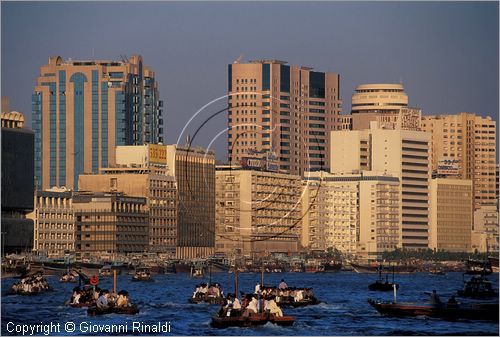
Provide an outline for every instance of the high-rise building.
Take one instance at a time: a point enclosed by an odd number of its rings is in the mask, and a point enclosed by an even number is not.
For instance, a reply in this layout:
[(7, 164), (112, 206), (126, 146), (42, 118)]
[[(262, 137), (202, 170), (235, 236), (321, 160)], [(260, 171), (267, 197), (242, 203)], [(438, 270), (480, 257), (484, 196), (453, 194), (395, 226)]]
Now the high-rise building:
[(55, 188), (45, 191), (37, 191), (35, 195), (35, 210), (28, 216), (34, 220), (34, 240), (33, 251), (51, 257), (57, 258), (64, 257), (66, 252), (74, 252), (75, 235), (74, 216), (72, 204), (73, 192), (62, 189)]
[(112, 168), (102, 168), (100, 174), (79, 175), (79, 191), (110, 192), (122, 192), (128, 195), (143, 197), (147, 200), (146, 210), (149, 214), (149, 251), (167, 254), (171, 257), (175, 257), (177, 242), (177, 191), (175, 178), (168, 174), (166, 153), (168, 146), (153, 144), (133, 146), (118, 146), (116, 156), (118, 164)]
[(449, 175), (462, 179), (472, 180), (474, 209), (477, 209), (483, 205), (497, 205), (498, 197), (496, 190), (496, 122), (490, 117), (478, 116), (472, 113), (461, 113), (456, 115), (423, 116), (422, 125), (424, 129), (432, 134), (432, 150), (431, 163), (433, 172), (438, 176)]
[(496, 205), (484, 205), (474, 211), (474, 223), (472, 235), (472, 247), (474, 251), (493, 253), (499, 254), (499, 214)]
[(30, 250), (33, 246), (33, 220), (26, 218), (27, 214), (33, 211), (34, 179), (34, 135), (32, 131), (24, 128), (24, 116), (18, 112), (1, 112), (1, 236), (2, 254)]
[(121, 254), (144, 252), (148, 251), (149, 237), (149, 228), (148, 213), (146, 209), (146, 199), (141, 197), (125, 196), (121, 193), (112, 193), (92, 192), (90, 193), (79, 193), (73, 196), (73, 205), (75, 221), (75, 250), (77, 257), (82, 258), (94, 257), (109, 258), (115, 258)]
[(334, 248), (346, 254), (368, 261), (373, 261), (381, 258), (383, 252), (393, 250), (401, 246), (401, 215), (399, 178), (370, 171), (362, 171), (357, 173), (347, 174), (332, 174), (325, 172), (312, 172), (304, 180), (312, 191), (302, 195), (304, 213), (302, 217), (304, 229), (309, 228), (309, 241), (304, 245), (310, 249), (316, 245), (314, 241), (317, 233), (322, 236), (326, 246), (322, 249)]
[(370, 122), (370, 129), (365, 130), (339, 131), (331, 131), (331, 172), (335, 174), (350, 173), (363, 170), (381, 172), (399, 178), (400, 184), (400, 202), (402, 206), (402, 244), (404, 248), (415, 249), (428, 248), (428, 232), (430, 167), (430, 147), (431, 134), (426, 132), (386, 128), (381, 128), (378, 121)]
[(472, 182), (469, 180), (446, 178), (436, 178), (431, 180), (430, 193), (429, 248), (454, 252), (471, 252), (471, 236), (473, 224), (472, 193)]
[(243, 157), (250, 154), (274, 152), (277, 156), (280, 168), (293, 174), (300, 175), (307, 171), (325, 170), (329, 162), (328, 141), (328, 131), (336, 130), (341, 121), (337, 120), (341, 111), (340, 86), (340, 75), (329, 72), (317, 72), (308, 67), (290, 66), (285, 62), (276, 60), (259, 60), (246, 63), (236, 63), (228, 65), (228, 156), (231, 163), (237, 165)]
[(90, 60), (82, 61), (64, 60), (59, 56), (50, 57), (48, 64), (41, 67), (32, 99), (33, 127), (35, 134), (35, 166), (36, 182), (39, 189), (45, 189), (55, 186), (65, 186), (71, 189), (76, 189), (79, 175), (83, 173), (97, 173), (99, 168), (115, 165), (115, 146), (163, 142), (162, 102), (159, 98), (158, 87), (154, 72), (143, 64), (142, 57), (136, 55), (127, 60), (118, 61)]
[(296, 175), (226, 166), (218, 166), (216, 172), (216, 251), (232, 256), (260, 257), (272, 253), (286, 253), (297, 252), (300, 243), (301, 215), (301, 194), (302, 190), (300, 176)]
[(408, 96), (404, 91), (403, 84), (364, 84), (356, 87), (355, 92), (352, 96), (350, 122), (351, 124), (350, 129), (355, 130), (360, 130), (369, 129), (371, 121), (377, 121), (384, 127), (388, 127), (396, 129), (400, 129), (417, 131), (421, 131), (421, 110), (417, 108), (412, 108), (408, 106)]

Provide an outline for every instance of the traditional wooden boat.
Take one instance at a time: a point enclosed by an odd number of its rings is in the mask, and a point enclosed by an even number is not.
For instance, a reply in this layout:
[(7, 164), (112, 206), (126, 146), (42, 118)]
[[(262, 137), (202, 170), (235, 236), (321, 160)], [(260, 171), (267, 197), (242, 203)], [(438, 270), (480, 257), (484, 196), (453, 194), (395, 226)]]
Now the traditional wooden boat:
[(401, 317), (408, 316), (425, 316), (439, 318), (447, 320), (456, 320), (460, 319), (473, 320), (488, 320), (499, 321), (499, 311), (498, 302), (494, 303), (481, 303), (471, 304), (467, 306), (463, 305), (458, 305), (450, 306), (445, 304), (436, 306), (437, 305), (425, 304), (403, 303), (383, 302), (371, 299), (367, 302), (380, 313), (384, 315)]
[(291, 316), (287, 316), (279, 317), (265, 313), (256, 314), (249, 317), (245, 317), (241, 316), (237, 317), (225, 317), (213, 316), (212, 319), (211, 326), (215, 328), (242, 327), (251, 327), (260, 326), (270, 322), (279, 326), (291, 326), (295, 323), (295, 318)]
[(188, 302), (192, 304), (205, 303), (207, 303), (213, 305), (221, 305), (225, 304), (226, 300), (224, 297), (220, 297), (208, 296), (207, 298), (203, 297), (195, 297), (189, 298)]
[(77, 281), (75, 276), (71, 273), (65, 273), (59, 280), (60, 283), (76, 283)]
[(119, 314), (134, 315), (138, 313), (139, 313), (139, 308), (135, 305), (133, 305), (125, 307), (115, 307), (111, 306), (105, 309), (98, 308), (96, 305), (93, 305), (88, 308), (87, 313), (90, 316), (102, 315), (111, 314)]
[(496, 297), (497, 294), (493, 286), (491, 281), (489, 281), (486, 277), (482, 276), (474, 276), (469, 280), (464, 282), (464, 288), (457, 291), (457, 296), (464, 297), (479, 298)]
[(369, 290), (374, 291), (393, 291), (395, 285), (396, 289), (399, 289), (399, 284), (391, 283), (387, 281), (385, 281), (377, 280), (377, 281), (373, 283), (368, 286)]
[(488, 275), (492, 273), (492, 266), (490, 261), (488, 260), (485, 261), (469, 259), (466, 263), (466, 274), (473, 275)]
[(491, 266), (492, 272), (497, 273), (499, 272), (499, 257), (497, 256), (488, 256), (488, 261), (489, 261)]
[(337, 261), (333, 260), (321, 264), (322, 268), (319, 268), (324, 272), (337, 272), (341, 270), (342, 266), (342, 262), (341, 261)]
[(90, 307), (95, 305), (95, 302), (91, 302), (87, 303), (67, 303), (66, 305), (73, 308), (79, 308)]
[(132, 279), (132, 281), (136, 281), (135, 282), (139, 281), (146, 282), (150, 282), (154, 281), (148, 268), (137, 268)]
[(314, 298), (305, 299), (298, 301), (281, 301), (276, 303), (281, 307), (291, 307), (295, 308), (308, 306), (311, 305), (316, 305), (322, 303), (321, 301), (314, 297)]
[(11, 289), (4, 295), (14, 295), (29, 296), (33, 296), (53, 291), (53, 288), (49, 287), (48, 289), (44, 289), (33, 291), (25, 291), (21, 290), (15, 291)]

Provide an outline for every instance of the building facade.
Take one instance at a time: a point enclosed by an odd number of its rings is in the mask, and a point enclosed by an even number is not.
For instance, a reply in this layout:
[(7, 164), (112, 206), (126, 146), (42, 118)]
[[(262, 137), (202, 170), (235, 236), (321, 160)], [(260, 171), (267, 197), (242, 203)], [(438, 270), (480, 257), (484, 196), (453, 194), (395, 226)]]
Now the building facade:
[(470, 252), (472, 249), (472, 244), (471, 237), (473, 225), (472, 192), (472, 182), (468, 180), (445, 178), (437, 178), (431, 180), (430, 191), (430, 215), (429, 238), (429, 248), (439, 250), (454, 252)]
[(149, 223), (146, 199), (141, 197), (125, 196), (121, 193), (106, 193), (97, 192), (93, 193), (79, 193), (73, 197), (73, 202), (75, 222), (75, 250), (77, 258), (99, 257), (104, 258), (115, 258), (119, 255), (130, 253), (147, 252), (149, 243)]
[(32, 131), (24, 128), (24, 116), (18, 112), (2, 112), (1, 117), (1, 220), (1, 238), (2, 254), (30, 250), (33, 246), (33, 221), (27, 218), (27, 214), (33, 211), (34, 179), (34, 135)]
[(474, 251), (476, 250), (480, 252), (497, 253), (498, 255), (499, 249), (499, 214), (495, 205), (487, 205), (486, 206), (482, 206), (474, 211), (474, 222), (472, 234), (472, 247)]
[(177, 242), (177, 203), (178, 205), (176, 182), (174, 177), (169, 175), (166, 163), (166, 146), (153, 144), (118, 147), (117, 160), (120, 164), (112, 168), (102, 168), (100, 174), (80, 175), (79, 180), (79, 187), (81, 191), (107, 192), (121, 192), (127, 195), (142, 197), (146, 198), (147, 202), (146, 209), (149, 215), (149, 250), (153, 252), (164, 253), (171, 257), (175, 257)]
[(381, 172), (399, 178), (400, 184), (400, 201), (402, 208), (402, 244), (404, 248), (413, 249), (428, 248), (429, 201), (430, 167), (430, 134), (426, 132), (396, 129), (381, 128), (378, 122), (371, 122), (368, 130), (337, 131), (331, 132), (331, 172), (335, 174), (344, 174), (363, 170)]
[[(334, 248), (348, 255), (362, 260), (371, 261), (379, 259), (384, 251), (390, 251), (402, 246), (401, 242), (401, 223), (400, 186), (398, 177), (366, 171), (352, 174), (332, 174), (325, 172), (316, 172), (309, 174), (305, 181), (312, 189), (313, 198), (303, 194), (303, 198), (309, 198), (309, 205), (303, 205), (303, 209), (310, 209), (302, 218), (304, 228), (309, 228), (309, 232), (316, 232), (323, 233), (325, 242), (325, 249)], [(313, 235), (309, 235), (308, 248), (314, 247), (315, 243)]]
[(232, 256), (258, 257), (277, 252), (286, 253), (296, 252), (300, 246), (301, 216), (301, 193), (302, 189), (300, 177), (296, 175), (245, 169), (227, 166), (219, 166), (216, 173), (216, 251)]
[(472, 113), (462, 113), (455, 115), (423, 116), (423, 129), (432, 134), (432, 159), (431, 163), (433, 172), (439, 175), (450, 175), (462, 179), (472, 180), (474, 197), (472, 201), (476, 210), (483, 205), (496, 205), (498, 201), (498, 195), (496, 191), (496, 122), (490, 117), (478, 116)]
[(90, 60), (83, 61), (63, 60), (60, 56), (50, 57), (48, 64), (41, 67), (32, 99), (33, 129), (35, 133), (35, 172), (38, 189), (45, 189), (55, 186), (64, 186), (77, 190), (78, 176), (83, 173), (98, 173), (99, 168), (115, 165), (114, 148), (118, 145), (131, 145), (163, 142), (162, 102), (159, 98), (158, 87), (154, 72), (144, 64), (141, 56), (136, 55), (127, 60), (118, 61)]
[(275, 60), (260, 60), (247, 63), (228, 64), (228, 161), (237, 166), (242, 158), (253, 152), (262, 153), (274, 152), (278, 156), (280, 168), (292, 174), (301, 175), (306, 171), (325, 170), (329, 164), (328, 141), (328, 132), (335, 129), (341, 124), (338, 120), (341, 110), (340, 87), (340, 76), (334, 73), (312, 71), (312, 67), (288, 66), (286, 62)]
[(34, 220), (34, 241), (33, 250), (39, 254), (53, 258), (64, 257), (65, 253), (75, 251), (75, 224), (72, 204), (73, 192), (62, 189), (53, 189), (45, 191), (37, 191), (35, 195), (35, 210), (28, 216)]

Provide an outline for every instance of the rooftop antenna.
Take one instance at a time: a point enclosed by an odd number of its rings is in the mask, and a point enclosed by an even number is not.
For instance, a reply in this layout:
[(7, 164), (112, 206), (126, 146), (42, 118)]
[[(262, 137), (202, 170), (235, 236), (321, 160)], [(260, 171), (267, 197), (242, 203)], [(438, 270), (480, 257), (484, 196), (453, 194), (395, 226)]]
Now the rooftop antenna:
[(233, 61), (233, 64), (239, 64), (242, 59), (243, 59), (244, 55), (243, 52), (242, 55), (241, 53), (237, 59)]

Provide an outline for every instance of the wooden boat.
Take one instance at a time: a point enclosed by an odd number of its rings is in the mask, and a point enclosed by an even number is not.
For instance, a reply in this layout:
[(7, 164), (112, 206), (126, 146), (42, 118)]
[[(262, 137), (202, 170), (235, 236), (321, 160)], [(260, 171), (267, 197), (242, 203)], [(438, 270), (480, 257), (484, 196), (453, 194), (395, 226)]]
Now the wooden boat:
[(486, 277), (482, 276), (474, 276), (469, 280), (464, 282), (464, 288), (457, 291), (457, 296), (464, 297), (479, 298), (496, 297), (497, 295), (496, 291), (495, 291), (491, 281), (489, 281)]
[(66, 305), (73, 308), (79, 308), (90, 307), (95, 305), (95, 302), (91, 302), (87, 303), (67, 303)]
[(88, 308), (87, 313), (90, 316), (102, 315), (111, 314), (119, 314), (134, 315), (138, 313), (139, 313), (139, 309), (136, 305), (132, 305), (127, 307), (115, 307), (111, 306), (105, 309), (101, 309), (96, 306), (97, 305), (93, 305)]
[(212, 305), (216, 304), (217, 305), (221, 305), (225, 304), (226, 300), (224, 297), (217, 297), (209, 296), (206, 298), (203, 297), (189, 298), (188, 303), (194, 304), (203, 303), (208, 303)]
[(378, 271), (379, 273), (379, 279), (375, 282), (371, 284), (368, 286), (369, 290), (374, 291), (393, 291), (395, 286), (397, 291), (398, 288), (399, 290), (399, 284), (394, 283), (394, 268), (393, 270), (392, 279), (392, 283), (388, 281), (388, 275), (386, 275), (386, 279), (384, 283), (382, 276), (382, 266), (381, 264)]
[(75, 276), (71, 273), (65, 273), (59, 280), (60, 283), (76, 283), (77, 281)]
[(295, 323), (295, 318), (291, 316), (276, 317), (267, 313), (263, 313), (259, 314), (256, 314), (249, 317), (245, 317), (241, 316), (237, 317), (225, 317), (213, 316), (212, 319), (211, 326), (215, 328), (240, 327), (251, 327), (260, 326), (270, 322), (279, 326), (291, 326)]
[(138, 268), (134, 274), (132, 281), (136, 281), (135, 282), (139, 281), (146, 282), (150, 282), (154, 281), (148, 268)]
[(323, 303), (316, 298), (314, 296), (313, 298), (300, 300), (301, 301), (281, 301), (276, 303), (281, 307), (291, 307), (295, 308), (308, 306), (311, 305), (316, 305), (321, 303)]
[(4, 295), (14, 295), (29, 296), (33, 296), (53, 291), (53, 288), (49, 287), (48, 289), (44, 289), (36, 291), (30, 291), (30, 292), (19, 290), (20, 291), (15, 291), (11, 289)]
[(341, 270), (342, 266), (342, 262), (341, 261), (337, 261), (334, 260), (327, 262), (321, 264), (322, 268), (319, 268), (324, 272), (337, 272)]
[(498, 273), (499, 271), (499, 257), (497, 256), (488, 256), (488, 261), (490, 262), (491, 268), (493, 273)]
[(384, 315), (401, 317), (408, 316), (425, 316), (439, 318), (449, 320), (467, 319), (468, 320), (488, 320), (499, 321), (499, 310), (498, 303), (485, 303), (471, 304), (468, 306), (462, 305), (448, 306), (444, 304), (440, 306), (436, 306), (429, 304), (399, 303), (377, 301), (369, 298), (368, 303), (380, 313)]
[(488, 275), (492, 273), (492, 266), (489, 260), (484, 261), (478, 260), (469, 259), (466, 263), (466, 274), (473, 275)]

